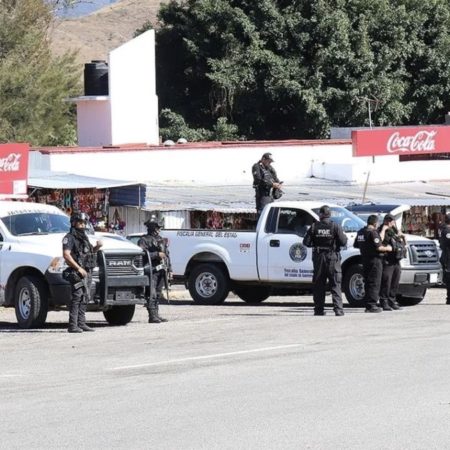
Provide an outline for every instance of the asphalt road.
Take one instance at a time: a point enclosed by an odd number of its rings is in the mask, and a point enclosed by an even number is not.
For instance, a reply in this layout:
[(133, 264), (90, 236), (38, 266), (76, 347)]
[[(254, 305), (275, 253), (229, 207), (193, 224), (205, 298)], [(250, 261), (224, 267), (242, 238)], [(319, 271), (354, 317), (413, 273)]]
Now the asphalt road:
[(146, 310), (139, 308), (132, 323), (125, 327), (108, 327), (100, 313), (88, 313), (88, 319), (97, 332), (75, 335), (66, 333), (67, 312), (50, 313), (45, 329), (25, 331), (16, 328), (13, 310), (0, 310), (0, 448), (12, 449), (287, 449), (446, 449), (450, 441), (450, 306), (445, 305), (443, 289), (432, 289), (420, 305), (398, 311), (368, 314), (359, 309), (347, 308), (345, 317), (335, 317), (330, 308), (326, 317), (313, 317), (311, 297), (270, 299), (258, 306), (251, 306), (232, 298), (221, 306), (198, 306), (183, 298), (161, 306), (162, 313), (171, 321), (164, 324), (146, 324)]

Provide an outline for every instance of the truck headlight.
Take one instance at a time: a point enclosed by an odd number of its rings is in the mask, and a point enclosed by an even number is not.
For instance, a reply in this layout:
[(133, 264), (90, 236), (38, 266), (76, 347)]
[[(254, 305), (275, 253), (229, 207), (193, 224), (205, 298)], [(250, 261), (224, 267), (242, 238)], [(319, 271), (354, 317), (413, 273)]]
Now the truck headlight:
[(62, 273), (62, 271), (68, 267), (63, 257), (56, 257), (54, 258), (53, 258), (48, 268), (48, 272), (53, 273)]

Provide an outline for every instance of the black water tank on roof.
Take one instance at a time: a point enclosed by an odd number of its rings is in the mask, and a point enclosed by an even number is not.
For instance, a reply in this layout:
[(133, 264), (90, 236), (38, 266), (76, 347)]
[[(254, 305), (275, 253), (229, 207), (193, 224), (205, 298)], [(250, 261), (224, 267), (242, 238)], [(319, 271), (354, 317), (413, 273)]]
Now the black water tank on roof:
[(105, 61), (99, 60), (94, 60), (90, 63), (86, 63), (84, 69), (84, 82), (85, 94), (86, 96), (107, 95), (109, 94), (108, 81), (108, 65)]

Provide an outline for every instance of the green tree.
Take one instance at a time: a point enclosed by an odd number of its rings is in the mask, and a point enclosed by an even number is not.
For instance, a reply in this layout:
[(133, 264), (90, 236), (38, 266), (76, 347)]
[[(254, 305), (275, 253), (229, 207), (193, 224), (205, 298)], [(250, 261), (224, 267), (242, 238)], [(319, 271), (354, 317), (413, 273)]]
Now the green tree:
[(183, 138), (190, 142), (203, 141), (219, 141), (234, 140), (238, 139), (238, 127), (233, 124), (229, 124), (226, 117), (222, 117), (218, 118), (216, 123), (212, 128), (212, 130), (207, 130), (203, 128), (191, 128), (180, 114), (174, 112), (169, 109), (163, 109), (160, 114), (160, 134), (163, 141), (168, 140), (176, 141), (181, 138)]
[(361, 126), (369, 124), (368, 100), (374, 109), (372, 118), (375, 125), (395, 125), (442, 122), (444, 114), (450, 107), (450, 5), (446, 0), (302, 0), (173, 0), (161, 7), (159, 14), (160, 26), (157, 30), (157, 87), (161, 106), (181, 114), (193, 127), (211, 129), (218, 117), (225, 117), (239, 127), (239, 134), (252, 138), (313, 138), (326, 137), (331, 126)]
[(66, 99), (79, 92), (80, 73), (76, 66), (74, 54), (66, 54), (60, 57), (52, 57), (49, 47), (49, 29), (53, 19), (52, 5), (44, 0), (5, 0), (0, 3), (0, 141), (22, 141), (37, 145), (73, 144), (76, 139), (74, 106)]

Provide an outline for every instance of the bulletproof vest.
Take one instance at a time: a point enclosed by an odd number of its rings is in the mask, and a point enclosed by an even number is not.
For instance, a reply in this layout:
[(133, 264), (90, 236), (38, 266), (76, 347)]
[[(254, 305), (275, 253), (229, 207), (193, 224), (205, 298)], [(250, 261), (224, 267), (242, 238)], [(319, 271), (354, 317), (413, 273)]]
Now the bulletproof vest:
[(314, 223), (313, 228), (312, 236), (313, 246), (320, 249), (324, 249), (335, 250), (335, 245), (334, 226), (333, 222), (323, 222), (322, 221)]
[(370, 257), (381, 256), (376, 247), (371, 237), (371, 230), (366, 227), (359, 230), (356, 237), (356, 241), (361, 253), (362, 257)]
[(95, 255), (94, 255), (92, 246), (87, 239), (85, 240), (79, 239), (76, 234), (72, 234), (74, 237), (74, 242), (75, 244), (72, 250), (72, 255), (75, 260), (79, 265), (85, 269), (93, 269), (96, 265)]
[[(274, 180), (272, 173), (269, 168), (265, 168), (265, 167), (259, 164), (258, 168), (260, 171), (261, 179), (265, 181), (267, 183), (272, 184)], [(271, 187), (266, 185), (262, 183), (258, 185), (254, 185), (255, 188), (265, 195), (269, 195), (270, 193)]]
[(449, 251), (450, 247), (450, 225), (446, 225), (441, 228), (439, 241), (442, 251)]
[[(149, 252), (166, 252), (164, 238), (158, 235), (147, 235), (142, 237), (144, 239), (146, 243), (147, 249)], [(158, 257), (159, 258), (154, 258), (152, 261), (160, 262), (160, 258)]]

